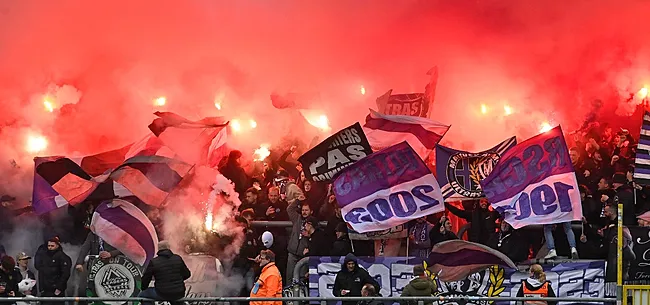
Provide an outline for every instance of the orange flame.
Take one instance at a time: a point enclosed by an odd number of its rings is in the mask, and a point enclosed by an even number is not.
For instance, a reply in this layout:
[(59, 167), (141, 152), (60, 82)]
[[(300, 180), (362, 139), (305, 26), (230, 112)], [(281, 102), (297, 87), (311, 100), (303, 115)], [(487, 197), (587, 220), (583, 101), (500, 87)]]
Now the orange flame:
[(639, 90), (638, 93), (637, 93), (640, 99), (645, 99), (648, 95), (648, 90), (647, 86), (645, 86)]
[(235, 133), (236, 132), (240, 132), (241, 130), (241, 124), (238, 119), (234, 119), (230, 121), (229, 125)]
[(43, 100), (43, 104), (45, 108), (48, 112), (53, 112), (55, 107), (54, 103), (51, 101), (49, 97), (45, 97)]
[(254, 154), (254, 161), (261, 161), (265, 159), (270, 155), (270, 151), (269, 149), (270, 145), (268, 144), (263, 144), (257, 149), (255, 149)]
[(166, 103), (166, 97), (162, 96), (163, 97), (159, 97), (155, 99), (154, 104), (156, 106), (164, 106)]
[(363, 96), (364, 95), (366, 94), (366, 90), (364, 86), (361, 86), (360, 88), (360, 92)]
[(482, 114), (486, 114), (488, 111), (487, 105), (483, 104), (481, 104), (481, 112)]
[(249, 122), (251, 128), (253, 129), (257, 127), (257, 123), (256, 121), (251, 119)]
[(507, 116), (512, 114), (513, 113), (513, 109), (508, 105), (504, 105), (504, 114)]
[(211, 231), (213, 228), (213, 218), (212, 211), (208, 211), (205, 218), (205, 222), (204, 222), (206, 230), (207, 230)]
[(552, 127), (549, 123), (550, 122), (543, 122), (540, 127), (540, 133), (544, 133), (549, 131), (553, 128)]
[(42, 151), (46, 149), (48, 145), (48, 141), (47, 140), (44, 136), (36, 135), (29, 135), (27, 139), (26, 150), (30, 153), (37, 153)]

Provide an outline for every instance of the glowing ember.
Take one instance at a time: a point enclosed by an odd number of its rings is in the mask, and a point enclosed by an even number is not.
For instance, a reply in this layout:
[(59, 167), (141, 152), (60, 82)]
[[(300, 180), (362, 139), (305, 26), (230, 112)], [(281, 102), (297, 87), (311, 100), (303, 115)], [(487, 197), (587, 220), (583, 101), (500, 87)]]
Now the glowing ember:
[(552, 127), (548, 122), (543, 122), (541, 125), (540, 129), (540, 133), (544, 133), (549, 131), (553, 128)]
[(481, 104), (481, 112), (482, 114), (486, 114), (488, 110), (487, 106), (485, 104)]
[(219, 110), (223, 109), (222, 108), (221, 103), (217, 102), (215, 102), (215, 105), (214, 103), (216, 109)]
[(157, 106), (164, 106), (166, 103), (166, 97), (159, 97), (155, 99), (154, 104)]
[(29, 135), (27, 140), (27, 144), (26, 148), (27, 152), (32, 153), (37, 153), (42, 151), (46, 149), (48, 145), (48, 142), (46, 138), (42, 136), (39, 136)]
[(232, 129), (232, 130), (236, 132), (240, 132), (241, 130), (241, 125), (239, 121), (235, 119), (230, 121), (229, 125)]
[(366, 94), (366, 90), (364, 86), (361, 86), (360, 88), (360, 92), (363, 96), (364, 95)]
[(262, 144), (259, 148), (254, 151), (254, 161), (262, 161), (267, 158), (270, 154), (270, 150), (269, 149), (270, 145), (266, 144)]
[(249, 122), (250, 123), (250, 127), (254, 129), (255, 127), (256, 129), (257, 125), (256, 121), (251, 119)]
[(210, 211), (206, 214), (205, 221), (205, 226), (206, 230), (207, 230), (211, 231), (213, 228), (213, 216), (211, 211)]
[(53, 112), (55, 107), (53, 103), (50, 100), (46, 98), (45, 100), (44, 98), (43, 104), (45, 108), (48, 112)]
[(511, 107), (507, 105), (504, 105), (504, 114), (507, 116), (512, 114), (513, 112), (513, 111)]
[(638, 94), (641, 99), (645, 99), (648, 95), (648, 90), (647, 86), (645, 86), (639, 90), (638, 93)]

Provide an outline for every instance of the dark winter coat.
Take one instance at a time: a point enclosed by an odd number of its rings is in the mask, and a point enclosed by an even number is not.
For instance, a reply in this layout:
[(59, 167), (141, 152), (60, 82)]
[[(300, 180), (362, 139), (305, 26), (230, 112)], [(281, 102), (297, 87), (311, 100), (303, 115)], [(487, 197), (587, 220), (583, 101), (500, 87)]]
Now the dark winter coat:
[(308, 245), (309, 252), (306, 254), (309, 256), (325, 256), (329, 255), (331, 244), (327, 244), (327, 239), (323, 230), (317, 228), (308, 239), (309, 241), (309, 247)]
[(621, 203), (623, 206), (623, 226), (636, 226), (637, 223), (634, 199), (634, 193), (632, 188), (628, 185), (622, 185), (616, 189), (616, 196), (614, 200), (615, 204)]
[(504, 254), (514, 262), (516, 263), (524, 261), (528, 258), (528, 247), (523, 246), (527, 244), (526, 239), (521, 231), (511, 229), (506, 232), (499, 232), (493, 233), (487, 244), (490, 247)]
[[(607, 260), (605, 278), (605, 282), (616, 282), (617, 278), (617, 255), (618, 233), (617, 227), (614, 225), (609, 225), (603, 232), (603, 236), (602, 253), (606, 253)], [(632, 237), (628, 229), (624, 228), (623, 237), (624, 235), (623, 262), (623, 272), (622, 279), (627, 280), (629, 276), (629, 270), (631, 262), (635, 260), (636, 256), (631, 247), (632, 241)]]
[(496, 226), (495, 222), (499, 215), (496, 211), (491, 211), (487, 209), (483, 209), (477, 204), (472, 211), (461, 210), (449, 204), (445, 203), (446, 208), (453, 214), (466, 220), (471, 223), (471, 226), (468, 233), (468, 237), (469, 241), (484, 244), (486, 243), (492, 233), (496, 231)]
[(454, 233), (450, 231), (446, 231), (445, 233), (440, 233), (440, 228), (442, 224), (438, 223), (434, 227), (429, 233), (429, 239), (432, 247), (441, 242), (451, 240), (460, 239)]
[[(437, 290), (435, 282), (425, 277), (418, 277), (410, 281), (410, 283), (405, 286), (402, 292), (401, 297), (430, 297)], [(405, 305), (413, 305), (417, 304), (417, 301), (400, 301), (400, 304)], [(433, 302), (428, 302), (424, 305), (429, 305)]]
[(232, 181), (235, 186), (235, 190), (240, 196), (240, 197), (244, 195), (246, 190), (251, 186), (251, 184), (247, 175), (243, 168), (233, 162), (229, 162), (223, 167), (218, 170), (223, 174), (224, 178), (225, 177)]
[(160, 297), (166, 300), (176, 300), (184, 297), (185, 293), (185, 285), (184, 281), (190, 278), (191, 274), (188, 268), (181, 257), (175, 254), (171, 250), (165, 249), (158, 251), (157, 256), (151, 260), (142, 278), (142, 287), (148, 287), (153, 277), (155, 281), (154, 284), (156, 292)]
[[(341, 293), (342, 289), (351, 291), (343, 297), (360, 297), (362, 288), (365, 284), (369, 284), (373, 285), (376, 291), (380, 292), (380, 286), (378, 282), (370, 276), (366, 270), (360, 267), (357, 262), (357, 258), (352, 254), (347, 254), (342, 265), (342, 269), (336, 275), (333, 291), (334, 296), (339, 297), (343, 296)], [(348, 271), (346, 264), (351, 261), (355, 262), (356, 266), (352, 272)], [(353, 301), (348, 302), (342, 302), (342, 305), (353, 305), (358, 302)]]
[(100, 251), (100, 244), (103, 248), (103, 251), (106, 251), (110, 253), (112, 257), (114, 257), (122, 254), (120, 251), (115, 249), (115, 248), (104, 241), (100, 242), (100, 238), (96, 234), (89, 232), (85, 241), (80, 250), (76, 263), (78, 265), (83, 265), (85, 261), (86, 256), (91, 255), (98, 255)]
[(329, 254), (329, 255), (334, 256), (344, 256), (350, 253), (352, 253), (351, 241), (348, 236), (347, 234), (338, 239), (332, 244), (332, 248)]
[(2, 293), (0, 293), (0, 297), (9, 297), (9, 292), (13, 291), (16, 297), (23, 296), (19, 291), (18, 283), (22, 280), (22, 276), (18, 270), (14, 269), (9, 272), (5, 272), (4, 270), (0, 268), (0, 282), (5, 283), (5, 291)]
[(70, 257), (64, 253), (61, 246), (56, 250), (52, 251), (47, 249), (47, 245), (42, 245), (38, 249), (34, 259), (34, 265), (38, 272), (38, 285), (40, 291), (49, 294), (53, 294), (56, 289), (65, 292), (68, 280), (71, 274), (72, 263)]

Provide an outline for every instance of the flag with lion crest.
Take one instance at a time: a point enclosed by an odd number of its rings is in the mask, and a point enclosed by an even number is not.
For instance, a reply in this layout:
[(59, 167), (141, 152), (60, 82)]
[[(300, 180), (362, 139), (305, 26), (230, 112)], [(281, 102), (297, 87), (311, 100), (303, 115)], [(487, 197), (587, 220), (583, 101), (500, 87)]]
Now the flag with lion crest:
[(457, 150), (439, 145), (436, 145), (436, 176), (446, 202), (452, 201), (476, 199), (484, 196), (479, 182), (490, 174), (497, 163), (505, 152), (517, 144), (516, 137), (513, 136), (490, 149), (480, 152), (475, 153)]

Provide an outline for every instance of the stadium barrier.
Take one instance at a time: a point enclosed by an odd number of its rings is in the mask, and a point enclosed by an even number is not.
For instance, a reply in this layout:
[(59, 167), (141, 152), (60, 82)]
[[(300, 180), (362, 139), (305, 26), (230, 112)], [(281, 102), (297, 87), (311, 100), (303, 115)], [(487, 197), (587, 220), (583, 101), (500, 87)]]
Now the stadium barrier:
[[(581, 298), (557, 297), (551, 298), (529, 297), (444, 297), (439, 297), (330, 297), (326, 298), (322, 297), (294, 297), (272, 298), (229, 297), (191, 298), (180, 299), (174, 302), (215, 302), (227, 305), (231, 303), (257, 301), (279, 301), (319, 303), (326, 304), (333, 301), (391, 301), (395, 302), (402, 301), (410, 301), (417, 302), (418, 305), (423, 305), (428, 302), (457, 302), (463, 304), (469, 301), (475, 303), (484, 302), (486, 303), (500, 301), (504, 302), (509, 301), (519, 302), (530, 301), (562, 302), (585, 303), (600, 303), (605, 304), (616, 303), (616, 299), (610, 298)], [(28, 304), (31, 302), (130, 302), (156, 301), (143, 298), (102, 298), (80, 297), (50, 297), (16, 298), (11, 297), (7, 298), (0, 298), (0, 303), (7, 303), (24, 302)]]

